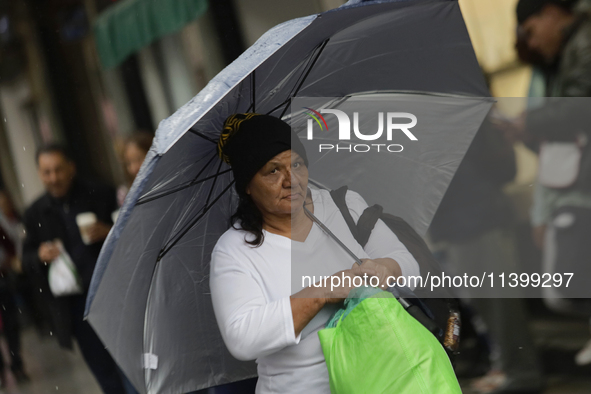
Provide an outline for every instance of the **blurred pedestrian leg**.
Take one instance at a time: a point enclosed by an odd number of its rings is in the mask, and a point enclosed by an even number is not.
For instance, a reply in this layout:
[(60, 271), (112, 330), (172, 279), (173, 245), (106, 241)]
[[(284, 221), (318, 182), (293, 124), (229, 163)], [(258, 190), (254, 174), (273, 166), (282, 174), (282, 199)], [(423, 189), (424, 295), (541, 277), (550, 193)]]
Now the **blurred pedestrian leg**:
[(253, 378), (245, 380), (231, 383), (219, 386), (214, 387), (209, 389), (210, 390), (208, 394), (254, 394), (257, 382), (257, 378)]
[(28, 377), (24, 371), (23, 362), (21, 355), (20, 330), (19, 318), (17, 308), (15, 301), (14, 295), (10, 290), (6, 289), (4, 285), (0, 285), (0, 315), (2, 316), (3, 330), (8, 346), (9, 351), (11, 358), (10, 363), (10, 367), (18, 382), (28, 381)]
[[(21, 354), (20, 337), (20, 324), (17, 306), (15, 300), (16, 287), (15, 284), (14, 266), (19, 262), (22, 252), (22, 241), (21, 237), (22, 227), (11, 201), (7, 193), (0, 189), (0, 315), (2, 319), (2, 331), (6, 338), (10, 355), (10, 363), (11, 369), (18, 382), (28, 381), (28, 377), (24, 370)], [(0, 369), (4, 372), (4, 368)]]
[[(515, 390), (537, 389), (541, 387), (541, 373), (529, 328), (525, 305), (523, 299), (517, 298), (470, 298), (469, 303), (474, 307), (485, 323), (488, 329), (492, 340), (493, 354), (491, 361), (493, 370), (502, 371), (506, 377), (501, 388)], [(512, 230), (499, 228), (487, 232), (480, 236), (465, 242), (459, 242), (448, 245), (448, 256), (450, 264), (458, 272), (470, 274), (482, 267), (492, 267), (497, 272), (520, 272), (517, 261)]]
[(85, 305), (85, 298), (80, 296), (74, 296), (72, 299), (71, 311), (73, 330), (73, 334), (77, 342), (81, 352), (85, 360), (105, 394), (129, 394), (125, 389), (120, 373), (114, 361), (88, 322), (83, 320), (83, 316)]
[[(557, 215), (547, 226), (543, 246), (543, 271), (549, 273), (572, 271), (573, 264), (587, 264), (589, 253), (591, 253), (591, 244), (584, 241), (588, 236), (591, 226), (591, 209), (567, 207), (566, 211), (562, 209), (557, 209)], [(568, 298), (558, 289), (552, 287), (541, 289), (547, 307), (557, 313), (585, 317), (591, 317), (591, 299), (583, 298)], [(591, 364), (591, 339), (575, 356), (575, 363), (580, 366)], [(560, 220), (559, 216), (574, 210), (579, 213), (571, 223)], [(566, 237), (557, 234), (564, 231), (568, 231), (567, 243), (561, 241)], [(569, 224), (568, 228), (563, 226)]]
[(126, 394), (139, 394), (131, 382), (120, 368), (118, 368), (119, 374), (123, 382), (124, 389)]
[[(474, 139), (446, 193), (431, 224), (430, 233), (434, 242), (442, 242), (445, 249), (450, 271), (455, 275), (481, 278), (483, 275), (522, 272), (518, 262), (514, 238), (514, 205), (503, 192), (503, 186), (514, 179), (516, 172), (515, 152), (510, 142), (493, 121), (489, 118), (483, 124)], [(492, 347), (492, 372), (498, 371), (502, 373), (487, 374), (482, 382), (487, 387), (480, 392), (504, 392), (501, 390), (538, 390), (541, 386), (541, 375), (528, 327), (528, 321), (525, 306), (518, 289), (503, 288), (500, 294), (498, 286), (491, 289), (458, 289), (459, 296), (472, 305), (487, 327)], [(501, 296), (511, 299), (496, 298)]]
[[(580, 351), (576, 354), (575, 359), (575, 363), (580, 366), (591, 364), (591, 338)], [(590, 328), (591, 326), (591, 319), (590, 321)], [(588, 300), (584, 300), (588, 302), (590, 301)]]
[(258, 379), (257, 377), (231, 383), (224, 384), (219, 386), (211, 387), (207, 389), (200, 390), (185, 394), (255, 394), (256, 384)]

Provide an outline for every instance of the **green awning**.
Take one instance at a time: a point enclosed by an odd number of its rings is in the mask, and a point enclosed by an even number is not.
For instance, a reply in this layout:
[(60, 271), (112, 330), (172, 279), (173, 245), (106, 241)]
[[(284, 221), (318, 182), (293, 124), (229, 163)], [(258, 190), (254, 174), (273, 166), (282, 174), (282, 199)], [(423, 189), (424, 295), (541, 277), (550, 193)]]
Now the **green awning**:
[(205, 12), (207, 8), (207, 0), (125, 0), (109, 8), (98, 17), (94, 29), (95, 39), (99, 55), (103, 66), (109, 68), (116, 66), (122, 62), (126, 57), (165, 35), (176, 32)]

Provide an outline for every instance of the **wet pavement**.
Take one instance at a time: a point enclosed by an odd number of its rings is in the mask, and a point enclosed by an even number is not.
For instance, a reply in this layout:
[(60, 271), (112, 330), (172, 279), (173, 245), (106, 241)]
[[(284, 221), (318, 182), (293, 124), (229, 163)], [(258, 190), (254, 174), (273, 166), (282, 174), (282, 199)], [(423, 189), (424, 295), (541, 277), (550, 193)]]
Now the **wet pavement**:
[[(531, 325), (532, 332), (544, 372), (545, 385), (544, 394), (591, 394), (591, 364), (583, 367), (575, 365), (574, 358), (578, 350), (582, 348), (591, 337), (588, 320), (567, 318), (555, 315), (535, 318)], [(470, 389), (471, 379), (460, 379), (464, 394), (476, 394), (477, 392)]]
[(22, 352), (26, 370), (30, 378), (30, 382), (17, 385), (15, 380), (11, 373), (5, 380), (6, 386), (0, 393), (13, 394), (101, 394), (102, 392), (87, 367), (79, 351), (72, 352), (60, 349), (55, 339), (49, 336), (40, 338), (34, 330), (29, 329), (23, 332), (22, 343)]
[[(78, 351), (72, 352), (65, 351), (59, 348), (55, 339), (49, 336), (40, 338), (34, 330), (28, 329), (23, 332), (23, 355), (27, 372), (31, 378), (30, 382), (18, 385), (11, 375), (5, 380), (6, 386), (0, 393), (5, 394), (53, 394), (57, 393), (74, 394), (101, 394), (101, 391), (87, 367)], [(536, 318), (531, 325), (545, 372), (546, 386), (544, 394), (591, 394), (591, 366), (579, 367), (574, 364), (574, 355), (591, 337), (588, 322), (583, 319), (570, 319), (553, 315)], [(465, 394), (475, 393), (469, 389), (470, 379), (461, 379)], [(6, 353), (6, 346), (2, 343), (2, 351)]]

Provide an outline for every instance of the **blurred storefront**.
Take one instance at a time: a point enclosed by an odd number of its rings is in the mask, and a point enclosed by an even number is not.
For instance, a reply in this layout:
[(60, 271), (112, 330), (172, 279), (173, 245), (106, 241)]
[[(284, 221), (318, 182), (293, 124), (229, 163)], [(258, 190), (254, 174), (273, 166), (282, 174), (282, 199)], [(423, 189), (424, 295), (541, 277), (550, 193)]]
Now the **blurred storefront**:
[[(115, 185), (123, 181), (119, 152), (123, 139), (136, 130), (155, 131), (160, 121), (169, 116), (198, 93), (214, 76), (271, 27), (284, 21), (338, 7), (345, 0), (304, 0), (296, 2), (265, 0), (30, 0), (22, 1), (0, 0), (0, 152), (1, 178), (21, 208), (32, 201), (42, 190), (36, 174), (34, 152), (41, 143), (54, 140), (64, 142), (72, 149), (82, 175)], [(488, 78), (493, 95), (499, 97), (526, 96), (531, 72), (518, 62), (514, 46), (515, 19), (514, 14), (516, 0), (459, 0), (479, 62)], [(531, 183), (536, 170), (535, 157), (523, 147), (517, 146), (520, 169), (514, 188), (518, 196)], [(520, 108), (501, 108), (509, 116), (517, 115)]]

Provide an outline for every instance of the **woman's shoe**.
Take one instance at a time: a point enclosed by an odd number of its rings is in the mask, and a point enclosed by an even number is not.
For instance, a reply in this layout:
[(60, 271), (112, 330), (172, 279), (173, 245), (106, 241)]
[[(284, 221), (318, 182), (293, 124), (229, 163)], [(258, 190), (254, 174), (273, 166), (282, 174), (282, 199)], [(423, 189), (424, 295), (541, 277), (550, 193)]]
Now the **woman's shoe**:
[(475, 391), (482, 394), (490, 393), (493, 390), (505, 384), (506, 380), (506, 375), (502, 372), (498, 370), (491, 370), (485, 375), (473, 381), (470, 387)]
[(481, 394), (542, 394), (542, 387), (528, 388), (513, 388), (511, 383), (507, 382), (507, 376), (502, 372), (498, 370), (491, 370), (483, 377), (474, 381), (471, 386), (473, 390)]

